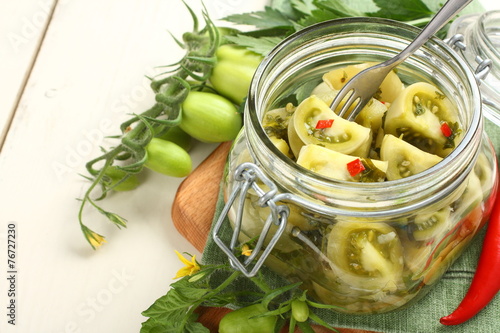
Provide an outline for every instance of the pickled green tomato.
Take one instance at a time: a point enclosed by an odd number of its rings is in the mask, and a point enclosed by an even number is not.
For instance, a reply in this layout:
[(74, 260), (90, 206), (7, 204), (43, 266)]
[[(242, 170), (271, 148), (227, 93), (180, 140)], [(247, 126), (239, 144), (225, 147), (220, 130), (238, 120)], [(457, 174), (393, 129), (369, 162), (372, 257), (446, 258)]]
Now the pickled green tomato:
[(403, 259), (403, 248), (395, 229), (384, 223), (356, 223), (350, 222), (340, 222), (334, 225), (329, 233), (326, 253), (332, 264), (332, 270), (343, 282), (360, 290), (395, 292), (402, 285)]
[(435, 165), (443, 159), (436, 155), (425, 152), (401, 139), (389, 134), (386, 134), (383, 139), (380, 150), (380, 156), (382, 160), (388, 161), (387, 180), (395, 180), (408, 177), (423, 171)]
[[(462, 133), (459, 127), (459, 122), (456, 110), (449, 99), (438, 89), (434, 85), (424, 82), (419, 82), (406, 87), (397, 97), (389, 108), (386, 115), (384, 129), (386, 134), (391, 134), (397, 137), (402, 137), (403, 140), (424, 151), (444, 157), (450, 153), (459, 141)], [(448, 126), (450, 133), (443, 132), (443, 126)]]
[(334, 179), (350, 181), (375, 182), (380, 181), (384, 181), (388, 165), (387, 161), (367, 160), (372, 162), (373, 169), (370, 170), (368, 166), (361, 172), (355, 175), (352, 175), (347, 167), (349, 163), (356, 159), (355, 157), (337, 152), (318, 145), (311, 144), (309, 145), (303, 146), (296, 163), (318, 174)]
[[(313, 95), (300, 103), (295, 112), (293, 118), (293, 125), (296, 132), (301, 141), (305, 144), (318, 144), (339, 152), (363, 157), (367, 156), (371, 141), (370, 129), (353, 122), (348, 121), (340, 117), (333, 112), (325, 102)], [(323, 128), (318, 128), (318, 122), (332, 120), (331, 126)]]
[(150, 143), (146, 146), (147, 156), (147, 160), (144, 165), (151, 170), (170, 176), (179, 177), (185, 177), (192, 171), (192, 161), (190, 156), (183, 148), (172, 142), (156, 138), (153, 138)]
[[(368, 103), (367, 103), (356, 117), (355, 122), (358, 124), (371, 129), (373, 139), (377, 139), (377, 137), (381, 131), (379, 131), (382, 127), (383, 118), (390, 103), (386, 102), (382, 102), (372, 97)], [(314, 88), (311, 94), (318, 97), (328, 105), (331, 105), (334, 99), (339, 92), (326, 82), (323, 82)], [(342, 109), (348, 97), (345, 97), (339, 104), (335, 112), (338, 113), (338, 111)], [(353, 104), (349, 109), (348, 113), (354, 108), (355, 104), (354, 102)]]
[[(340, 90), (351, 78), (363, 70), (377, 63), (365, 63), (347, 66), (342, 68), (336, 69), (324, 74), (323, 79), (330, 87), (336, 90)], [(375, 98), (380, 101), (392, 103), (401, 92), (403, 89), (403, 84), (395, 72), (391, 71), (386, 77), (379, 88)]]
[(229, 141), (233, 140), (239, 132), (242, 126), (242, 119), (241, 115), (230, 101), (219, 95), (206, 92), (191, 91), (185, 100), (182, 105), (182, 119), (180, 124), (180, 128), (191, 136), (203, 142), (209, 142), (211, 143)]

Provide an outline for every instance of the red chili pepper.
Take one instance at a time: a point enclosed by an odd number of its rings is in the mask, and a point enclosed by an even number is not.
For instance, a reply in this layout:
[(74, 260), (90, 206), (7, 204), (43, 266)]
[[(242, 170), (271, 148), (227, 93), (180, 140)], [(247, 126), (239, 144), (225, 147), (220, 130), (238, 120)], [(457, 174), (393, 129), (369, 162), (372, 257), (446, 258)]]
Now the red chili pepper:
[(365, 170), (365, 168), (361, 160), (360, 159), (356, 159), (348, 163), (347, 164), (347, 169), (351, 176), (353, 177)]
[(458, 325), (472, 318), (492, 300), (500, 289), (500, 196), (497, 195), (495, 201), (487, 228), (487, 231), (484, 239), (483, 246), (474, 277), (471, 283), (470, 287), (462, 301), (453, 313), (440, 319), (441, 324), (446, 325)]
[(450, 137), (452, 134), (452, 130), (448, 124), (449, 123), (443, 122), (440, 128), (442, 133), (445, 137)]
[(328, 119), (326, 120), (318, 120), (318, 121), (315, 128), (318, 129), (330, 128), (332, 125), (334, 121), (334, 119)]

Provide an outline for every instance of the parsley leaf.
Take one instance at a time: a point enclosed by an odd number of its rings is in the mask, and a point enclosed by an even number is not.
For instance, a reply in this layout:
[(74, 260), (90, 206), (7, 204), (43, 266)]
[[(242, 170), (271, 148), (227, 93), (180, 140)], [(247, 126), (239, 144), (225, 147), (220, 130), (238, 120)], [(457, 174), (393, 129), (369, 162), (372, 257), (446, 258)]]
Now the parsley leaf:
[(209, 293), (210, 289), (199, 283), (190, 283), (188, 277), (180, 280), (172, 284), (170, 289), (167, 294), (158, 299), (146, 310), (142, 314), (150, 318), (142, 324), (141, 333), (154, 332), (161, 328), (163, 332), (176, 332), (181, 330), (189, 332), (199, 332), (208, 333), (209, 331), (200, 324), (195, 322), (197, 315), (190, 310), (193, 305)]
[(276, 10), (280, 12), (291, 20), (295, 21), (299, 19), (301, 15), (301, 13), (297, 12), (293, 5), (294, 0), (290, 1), (291, 0), (274, 0), (272, 1), (271, 2), (271, 7)]
[(318, 8), (314, 5), (314, 0), (291, 0), (290, 2), (295, 9), (300, 12), (306, 15), (312, 15), (312, 12)]
[(397, 20), (402, 21), (407, 21), (414, 20), (433, 15), (433, 11), (429, 9), (425, 3), (421, 0), (393, 0), (389, 1), (385, 0), (374, 0), (375, 4), (381, 9), (379, 11), (369, 14), (370, 16), (374, 16)]
[[(328, 10), (340, 17), (351, 17), (366, 16), (366, 14), (362, 12), (348, 6), (344, 4), (344, 2), (340, 0), (316, 0), (315, 3), (317, 7), (321, 9)], [(421, 0), (414, 0), (419, 1)]]
[(306, 16), (299, 21), (299, 24), (304, 28), (311, 25), (329, 20), (334, 19), (336, 19), (342, 17), (328, 10), (317, 9), (312, 11), (311, 15)]
[(257, 28), (265, 29), (269, 28), (284, 27), (292, 27), (293, 25), (291, 20), (279, 11), (271, 7), (266, 6), (264, 11), (259, 11), (248, 13), (240, 14), (236, 14), (230, 15), (224, 18), (224, 20), (238, 24), (255, 26)]
[(284, 39), (280, 37), (269, 37), (265, 36), (261, 37), (255, 37), (241, 34), (234, 36), (226, 36), (227, 40), (236, 44), (243, 46), (252, 51), (261, 55), (267, 55), (277, 44)]

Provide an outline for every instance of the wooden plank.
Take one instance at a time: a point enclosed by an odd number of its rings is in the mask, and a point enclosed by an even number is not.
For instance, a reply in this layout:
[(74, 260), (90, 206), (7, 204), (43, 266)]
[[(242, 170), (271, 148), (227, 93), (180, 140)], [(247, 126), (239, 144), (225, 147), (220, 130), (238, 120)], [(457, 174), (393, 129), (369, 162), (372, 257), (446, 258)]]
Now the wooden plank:
[(50, 21), (56, 0), (41, 0), (36, 2), (29, 0), (21, 0), (13, 2), (5, 1), (0, 2), (0, 29), (3, 38), (0, 39), (0, 78), (0, 99), (1, 103), (0, 114), (0, 150), (18, 102), (24, 88), (27, 79), (37, 55), (41, 43), (47, 27)]

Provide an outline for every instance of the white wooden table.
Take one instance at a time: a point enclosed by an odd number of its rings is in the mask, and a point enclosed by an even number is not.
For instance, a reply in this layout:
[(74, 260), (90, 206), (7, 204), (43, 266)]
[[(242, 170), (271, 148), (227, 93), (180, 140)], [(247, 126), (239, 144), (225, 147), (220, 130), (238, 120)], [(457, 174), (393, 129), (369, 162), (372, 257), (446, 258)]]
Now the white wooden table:
[[(164, 294), (181, 264), (174, 253), (175, 249), (200, 255), (173, 227), (170, 216), (170, 207), (175, 191), (181, 180), (149, 173), (146, 183), (131, 193), (114, 195), (106, 200), (106, 208), (129, 219), (128, 228), (121, 231), (105, 221), (99, 213), (89, 209), (86, 213), (87, 224), (107, 237), (109, 242), (97, 251), (93, 251), (83, 238), (77, 223), (78, 201), (89, 184), (77, 175), (85, 172), (84, 163), (99, 154), (99, 145), (106, 145), (105, 136), (116, 134), (120, 123), (128, 118), (127, 113), (143, 111), (151, 105), (152, 99), (144, 75), (153, 73), (155, 66), (173, 63), (183, 54), (167, 32), (177, 36), (191, 29), (191, 18), (182, 3), (176, 0), (39, 0), (0, 0), (0, 141), (2, 145), (0, 157), (0, 310), (0, 332), (34, 333), (105, 332), (138, 332), (144, 319), (141, 314), (155, 299)], [(213, 18), (219, 18), (234, 12), (245, 12), (262, 9), (267, 0), (206, 0), (205, 4)], [(7, 237), (15, 229), (16, 253), (14, 270), (8, 267)], [(198, 144), (192, 153), (195, 164), (200, 163), (215, 146)], [(9, 301), (15, 299), (15, 326), (8, 323)], [(500, 8), (496, 0), (481, 0), (486, 10)], [(200, 14), (202, 1), (188, 0), (188, 4)], [(11, 274), (15, 276), (15, 296), (9, 295)]]

